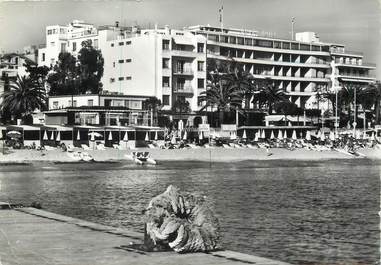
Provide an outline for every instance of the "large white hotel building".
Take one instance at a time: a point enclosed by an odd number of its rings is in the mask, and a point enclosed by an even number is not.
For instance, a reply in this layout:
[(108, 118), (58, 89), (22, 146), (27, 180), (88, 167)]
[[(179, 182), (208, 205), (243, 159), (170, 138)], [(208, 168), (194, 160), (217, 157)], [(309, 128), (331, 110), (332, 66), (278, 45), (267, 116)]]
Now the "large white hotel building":
[[(39, 49), (38, 64), (50, 66), (56, 62), (60, 52), (69, 52), (76, 56), (84, 40), (92, 40), (93, 46), (101, 51), (104, 59), (103, 94), (109, 97), (104, 103), (108, 106), (123, 106), (135, 109), (142, 109), (142, 101), (149, 97), (156, 97), (161, 100), (165, 110), (170, 110), (174, 102), (179, 98), (187, 100), (192, 110), (197, 111), (201, 105), (197, 98), (206, 88), (206, 67), (207, 59), (228, 60), (232, 58), (243, 65), (244, 69), (259, 79), (267, 78), (278, 87), (283, 88), (297, 105), (302, 106), (313, 104), (315, 93), (323, 88), (336, 89), (340, 87), (339, 81), (348, 83), (365, 85), (376, 80), (370, 75), (370, 71), (375, 69), (375, 65), (364, 63), (362, 53), (346, 51), (345, 45), (321, 42), (314, 32), (295, 33), (295, 40), (280, 39), (262, 36), (256, 31), (205, 26), (195, 26), (179, 30), (169, 28), (139, 29), (133, 27), (107, 26), (98, 27), (79, 21), (74, 21), (66, 26), (55, 25), (46, 27), (46, 48)], [(72, 97), (53, 97), (49, 102), (50, 109), (67, 107)]]

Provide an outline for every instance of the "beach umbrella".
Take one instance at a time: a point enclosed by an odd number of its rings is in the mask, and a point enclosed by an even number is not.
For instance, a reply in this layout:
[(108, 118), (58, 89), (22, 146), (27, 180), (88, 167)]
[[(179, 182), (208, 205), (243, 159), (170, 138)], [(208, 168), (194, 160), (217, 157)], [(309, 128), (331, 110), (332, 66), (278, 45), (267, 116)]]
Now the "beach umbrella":
[(271, 130), (271, 132), (270, 139), (274, 139), (275, 138), (273, 130)]
[(296, 132), (297, 131), (293, 130), (292, 137), (293, 140), (297, 140), (297, 137)]
[(60, 139), (60, 131), (57, 132), (56, 141), (58, 141), (59, 143)]
[(321, 137), (321, 133), (320, 130), (319, 130), (316, 136), (316, 138), (320, 138)]
[(127, 142), (128, 140), (128, 133), (129, 132), (125, 131), (125, 135), (124, 136), (123, 141)]
[(145, 141), (149, 141), (149, 137), (148, 132), (147, 130), (145, 137)]
[(335, 140), (335, 135), (333, 131), (331, 131), (329, 137), (330, 140), (333, 141)]
[(246, 130), (244, 130), (243, 133), (242, 139), (247, 139)]
[(50, 140), (54, 141), (55, 137), (54, 136), (54, 132), (53, 130), (51, 136)]
[(158, 132), (156, 130), (155, 133), (154, 140), (157, 141), (158, 139)]
[[(363, 133), (363, 139), (367, 139), (367, 135), (365, 131)], [(1, 133), (0, 135), (1, 136)], [(1, 138), (2, 137), (0, 137), (0, 138)]]
[(203, 138), (203, 134), (202, 130), (199, 134), (199, 140), (202, 140)]
[(361, 132), (357, 130), (356, 131), (356, 139), (360, 139), (361, 137)]
[(284, 131), (283, 138), (286, 139), (288, 139), (287, 131), (285, 129)]
[(258, 141), (259, 139), (259, 132), (257, 132), (255, 133), (255, 137), (254, 141)]
[(187, 131), (186, 130), (184, 131), (183, 140), (187, 140)]
[(262, 133), (261, 138), (264, 139), (265, 139), (265, 130), (262, 130)]
[(234, 131), (233, 130), (230, 134), (230, 140), (235, 140), (236, 139), (236, 135)]
[(310, 131), (307, 131), (306, 134), (306, 139), (307, 141), (311, 141), (311, 135)]
[(320, 139), (321, 141), (325, 141), (326, 138), (324, 133), (321, 133)]
[(171, 141), (172, 144), (176, 144), (176, 138), (174, 134), (173, 135)]
[(89, 132), (88, 135), (90, 135), (92, 137), (102, 137), (102, 134), (101, 134), (97, 132), (91, 131), (93, 132)]
[(280, 129), (278, 132), (278, 137), (276, 137), (280, 140), (284, 139), (283, 138), (282, 132)]
[(48, 140), (48, 137), (46, 129), (44, 132), (43, 139), (44, 140)]
[(90, 140), (93, 141), (95, 141), (95, 134), (92, 133), (90, 134), (91, 138)]

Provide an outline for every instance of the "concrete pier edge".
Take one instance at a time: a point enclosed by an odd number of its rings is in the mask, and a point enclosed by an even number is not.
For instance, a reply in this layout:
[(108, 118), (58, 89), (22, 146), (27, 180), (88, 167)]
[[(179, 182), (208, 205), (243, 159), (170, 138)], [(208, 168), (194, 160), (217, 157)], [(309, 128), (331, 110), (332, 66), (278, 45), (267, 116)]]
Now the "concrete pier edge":
[[(142, 233), (131, 231), (127, 229), (108, 226), (95, 223), (50, 212), (43, 210), (29, 207), (21, 208), (12, 208), (12, 204), (0, 202), (0, 205), (9, 205), (10, 207), (0, 207), (0, 231), (8, 241), (7, 246), (2, 247), (1, 233), (0, 236), (0, 264), (4, 265), (17, 264), (31, 264), (26, 261), (24, 263), (18, 260), (13, 263), (8, 255), (12, 253), (16, 257), (14, 249), (12, 250), (10, 241), (14, 241), (17, 246), (17, 242), (22, 242), (23, 247), (27, 249), (33, 248), (33, 253), (38, 253), (37, 247), (44, 247), (44, 244), (39, 245), (36, 241), (39, 236), (45, 237), (45, 244), (49, 244), (49, 236), (53, 246), (58, 239), (54, 235), (55, 232), (68, 234), (71, 238), (76, 238), (76, 233), (82, 235), (81, 240), (85, 239), (89, 233), (98, 233), (95, 235), (92, 234), (89, 238), (96, 237), (101, 242), (89, 242), (89, 246), (95, 244), (94, 248), (109, 248), (105, 239), (105, 245), (102, 244), (102, 237), (107, 237), (114, 236), (115, 238), (107, 239), (111, 242), (116, 244), (113, 251), (118, 250), (118, 242), (123, 242), (123, 246), (132, 243), (141, 243), (143, 239)], [(289, 265), (288, 263), (227, 250), (223, 250), (207, 253), (178, 254), (174, 252), (146, 252), (141, 255), (123, 250), (119, 249), (120, 253), (117, 253), (115, 260), (121, 259), (131, 261), (123, 264), (233, 264), (281, 265)], [(62, 256), (56, 254), (54, 257), (50, 257), (49, 252), (41, 251), (45, 261), (50, 259), (58, 261), (49, 264), (89, 264), (88, 261), (78, 262), (78, 260), (83, 260), (87, 257), (78, 257), (77, 261), (70, 262), (71, 260), (66, 258), (64, 263), (57, 258)], [(25, 235), (16, 231), (23, 231), (27, 225), (32, 228), (29, 235)], [(29, 237), (38, 232), (34, 240), (29, 241), (23, 238)], [(79, 255), (75, 248), (70, 255), (76, 261), (75, 255)], [(94, 264), (121, 264), (117, 261), (108, 263), (91, 263)], [(50, 231), (48, 227), (54, 227), (54, 231)], [(24, 254), (24, 249), (17, 249), (22, 253)], [(81, 242), (82, 248), (86, 242)], [(100, 256), (102, 251), (96, 251)], [(68, 230), (78, 231), (80, 232), (71, 232)], [(64, 242), (56, 242), (62, 245)]]

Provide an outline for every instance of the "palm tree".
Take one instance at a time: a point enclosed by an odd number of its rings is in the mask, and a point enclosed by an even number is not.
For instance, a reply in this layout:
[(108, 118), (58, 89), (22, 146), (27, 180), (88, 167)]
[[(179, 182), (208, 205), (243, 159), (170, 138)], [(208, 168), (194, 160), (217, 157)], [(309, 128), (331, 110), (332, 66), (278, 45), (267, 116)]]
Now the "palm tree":
[(254, 94), (254, 96), (253, 103), (257, 103), (259, 107), (260, 108), (267, 104), (268, 108), (268, 112), (271, 116), (276, 103), (279, 102), (288, 101), (287, 96), (284, 90), (281, 88), (276, 87), (274, 83), (271, 84), (269, 79), (265, 79), (260, 85), (259, 92)]
[(21, 118), (25, 120), (31, 113), (37, 109), (41, 110), (45, 109), (46, 105), (46, 95), (45, 90), (41, 82), (32, 82), (32, 80), (27, 77), (22, 77), (18, 76), (16, 81), (11, 81), (10, 86), (10, 90), (6, 91), (2, 95), (3, 100), (0, 106), (1, 112), (8, 112), (12, 114), (17, 118)]
[(228, 112), (234, 110), (242, 111), (238, 110), (242, 107), (243, 97), (244, 90), (241, 81), (237, 79), (237, 75), (230, 73), (220, 73), (218, 70), (213, 72), (209, 73), (209, 79), (207, 85), (207, 89), (200, 94), (199, 99), (200, 101), (205, 102), (205, 105), (199, 110), (202, 111), (208, 107), (216, 107), (219, 113), (220, 124), (222, 124), (224, 120), (224, 112)]
[(143, 102), (143, 108), (149, 110), (151, 113), (151, 126), (156, 125), (157, 123), (157, 113), (161, 106), (161, 102), (158, 98), (154, 97), (150, 97)]
[(379, 83), (375, 83), (377, 84), (371, 84), (365, 87), (361, 88), (359, 92), (357, 94), (357, 99), (363, 110), (370, 110), (374, 107), (376, 125), (377, 124), (379, 123), (380, 113), (381, 88), (381, 84)]

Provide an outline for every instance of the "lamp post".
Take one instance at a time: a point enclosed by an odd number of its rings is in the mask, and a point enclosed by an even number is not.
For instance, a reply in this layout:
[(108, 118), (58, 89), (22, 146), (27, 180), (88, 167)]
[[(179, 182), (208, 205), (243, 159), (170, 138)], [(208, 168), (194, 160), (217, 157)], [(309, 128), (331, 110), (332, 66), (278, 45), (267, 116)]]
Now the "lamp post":
[(354, 86), (354, 115), (353, 130), (353, 134), (355, 138), (356, 134), (356, 129), (357, 123), (356, 119), (357, 115), (357, 111), (356, 96), (356, 86)]

